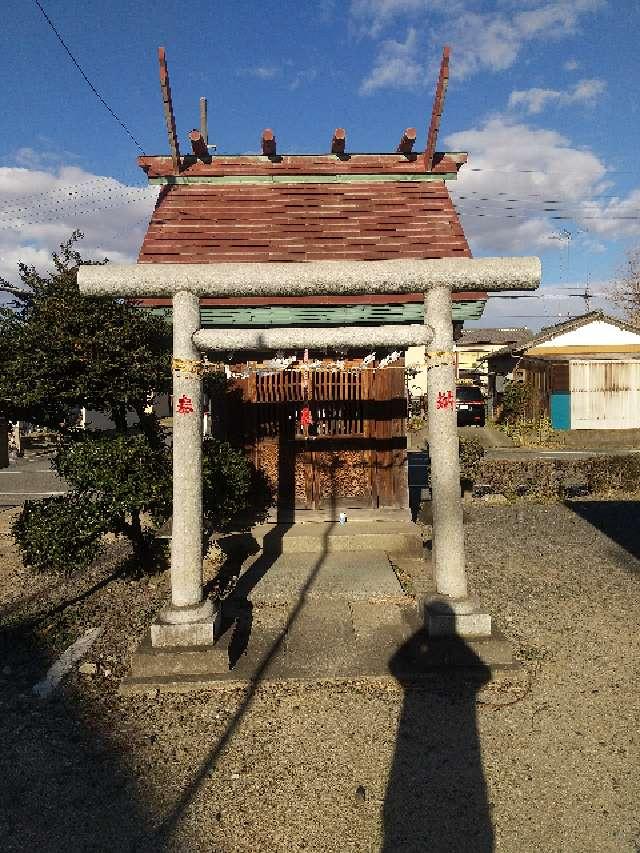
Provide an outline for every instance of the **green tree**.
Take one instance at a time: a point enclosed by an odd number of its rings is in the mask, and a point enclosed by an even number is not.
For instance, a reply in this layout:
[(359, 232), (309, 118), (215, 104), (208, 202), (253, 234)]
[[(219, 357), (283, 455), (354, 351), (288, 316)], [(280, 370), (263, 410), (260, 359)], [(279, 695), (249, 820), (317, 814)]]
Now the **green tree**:
[(123, 301), (104, 297), (88, 297), (80, 294), (76, 275), (77, 267), (84, 262), (74, 245), (83, 235), (76, 231), (52, 256), (54, 269), (49, 275), (40, 275), (33, 266), (19, 264), (19, 274), (26, 295), (16, 297), (15, 311), (2, 311), (0, 318), (0, 405), (8, 414), (17, 414), (45, 425), (69, 424), (75, 410), (82, 406), (108, 412), (119, 430), (126, 431), (126, 408), (134, 409), (144, 423), (144, 409), (149, 391), (163, 392), (170, 388), (171, 332), (165, 321)]
[[(0, 313), (0, 405), (7, 414), (62, 428), (62, 439), (52, 463), (71, 488), (71, 494), (26, 504), (13, 529), (26, 562), (40, 569), (71, 570), (86, 566), (99, 551), (102, 535), (110, 531), (129, 537), (139, 564), (146, 564), (152, 552), (153, 538), (143, 529), (142, 514), (149, 514), (159, 523), (171, 515), (171, 454), (157, 418), (144, 412), (150, 391), (163, 392), (170, 388), (171, 333), (165, 321), (121, 300), (83, 296), (79, 291), (76, 272), (83, 260), (73, 246), (82, 235), (76, 231), (53, 257), (54, 271), (45, 277), (26, 264), (19, 267), (24, 293), (19, 295), (15, 310)], [(210, 524), (221, 523), (246, 505), (252, 478), (250, 466), (242, 453), (221, 442), (207, 442), (203, 468), (205, 512)], [(72, 429), (77, 411), (83, 406), (109, 412), (116, 427), (111, 433), (82, 432)], [(128, 429), (126, 415), (129, 408), (138, 414), (139, 424)]]
[(529, 383), (511, 380), (505, 383), (503, 398), (503, 420), (507, 423), (511, 423), (525, 417), (532, 398), (533, 388)]

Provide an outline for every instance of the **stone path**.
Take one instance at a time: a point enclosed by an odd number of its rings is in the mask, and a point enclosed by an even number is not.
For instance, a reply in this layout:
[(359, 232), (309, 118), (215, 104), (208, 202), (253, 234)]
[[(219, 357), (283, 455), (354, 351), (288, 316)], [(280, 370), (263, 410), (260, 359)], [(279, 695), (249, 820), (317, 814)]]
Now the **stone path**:
[(365, 551), (361, 552), (339, 552), (324, 556), (316, 553), (282, 554), (250, 591), (249, 596), (254, 605), (271, 605), (279, 603), (295, 603), (304, 595), (313, 599), (339, 599), (349, 601), (366, 601), (374, 599), (398, 602), (404, 598), (404, 593), (386, 553), (382, 551)]
[(430, 641), (426, 636), (415, 598), (406, 594), (397, 576), (411, 576), (423, 595), (433, 591), (430, 560), (412, 555), (392, 555), (380, 550), (348, 552), (306, 552), (271, 555), (262, 551), (245, 561), (233, 592), (223, 600), (220, 637), (213, 649), (181, 651), (152, 648), (147, 639), (132, 658), (132, 677), (124, 679), (120, 690), (126, 694), (149, 690), (183, 691), (202, 687), (225, 687), (239, 682), (309, 680), (387, 676), (391, 668), (412, 677), (451, 663), (466, 666), (510, 664), (512, 650), (498, 634), (490, 640)]

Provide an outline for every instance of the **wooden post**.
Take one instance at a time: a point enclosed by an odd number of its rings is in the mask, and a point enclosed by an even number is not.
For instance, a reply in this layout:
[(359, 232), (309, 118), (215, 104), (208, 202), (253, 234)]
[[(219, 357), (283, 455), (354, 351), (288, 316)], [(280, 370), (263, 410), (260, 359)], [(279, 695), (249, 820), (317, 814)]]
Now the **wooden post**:
[(331, 152), (339, 155), (344, 154), (346, 142), (346, 131), (342, 128), (337, 128), (334, 132), (331, 145)]
[(201, 97), (199, 102), (200, 108), (200, 132), (204, 141), (205, 145), (208, 145), (208, 134), (207, 111), (207, 100), (205, 97)]
[(276, 139), (274, 133), (271, 129), (265, 129), (262, 133), (261, 141), (262, 153), (266, 156), (275, 156), (276, 152)]
[(431, 120), (427, 136), (427, 143), (425, 151), (425, 171), (430, 171), (433, 166), (433, 162), (437, 140), (448, 82), (449, 76), (449, 66), (450, 48), (446, 45), (443, 50), (440, 71), (433, 104)]
[(397, 153), (410, 154), (415, 143), (417, 135), (416, 128), (407, 128), (403, 133), (397, 148)]
[(195, 156), (202, 160), (209, 160), (209, 152), (203, 136), (201, 132), (194, 129), (188, 135), (191, 142), (193, 152)]
[(158, 47), (158, 53), (160, 72), (160, 82), (163, 101), (163, 106), (169, 142), (174, 169), (178, 172), (180, 171), (180, 152), (174, 114), (173, 110), (166, 55), (164, 47)]

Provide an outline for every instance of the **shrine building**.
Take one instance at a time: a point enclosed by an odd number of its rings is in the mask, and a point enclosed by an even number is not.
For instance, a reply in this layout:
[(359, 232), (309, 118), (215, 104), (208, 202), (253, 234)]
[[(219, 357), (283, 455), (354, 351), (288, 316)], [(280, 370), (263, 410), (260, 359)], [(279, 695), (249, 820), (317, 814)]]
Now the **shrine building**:
[[(435, 151), (448, 78), (449, 52), (444, 52), (425, 149), (416, 151), (417, 129), (399, 130), (397, 150), (385, 154), (350, 151), (346, 129), (328, 132), (326, 152), (312, 155), (281, 153), (275, 132), (263, 130), (260, 155), (221, 155), (209, 153), (205, 99), (201, 101), (201, 127), (189, 134), (191, 152), (183, 155), (175, 128), (167, 70), (161, 53), (161, 80), (171, 155), (140, 157), (137, 162), (160, 193), (139, 254), (138, 264), (303, 263), (321, 261), (377, 261), (403, 259), (471, 258), (471, 251), (447, 187), (467, 161), (466, 153)], [(280, 515), (327, 506), (408, 509), (406, 434), (406, 390), (403, 345), (376, 346), (376, 328), (397, 328), (399, 343), (406, 325), (425, 323), (423, 292), (336, 295), (211, 297), (200, 298), (201, 329), (233, 328), (255, 331), (257, 342), (279, 333), (282, 344), (240, 353), (229, 338), (228, 351), (218, 353), (236, 392), (209, 402), (215, 434), (245, 447), (257, 467), (262, 468), (274, 487)], [(353, 327), (353, 346), (333, 348), (326, 336), (311, 347), (287, 346), (287, 329), (340, 328)], [(452, 320), (457, 331), (465, 320), (480, 318), (488, 294), (481, 290), (452, 293)], [(141, 300), (142, 304), (171, 318), (171, 298)]]

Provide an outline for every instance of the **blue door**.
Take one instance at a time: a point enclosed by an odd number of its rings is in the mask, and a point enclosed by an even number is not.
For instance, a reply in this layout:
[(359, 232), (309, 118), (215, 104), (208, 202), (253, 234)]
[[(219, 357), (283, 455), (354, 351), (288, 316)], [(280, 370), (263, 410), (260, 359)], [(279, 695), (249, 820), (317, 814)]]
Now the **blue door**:
[(550, 404), (551, 424), (554, 429), (559, 430), (568, 430), (571, 428), (570, 405), (570, 392), (553, 392), (550, 397)]

